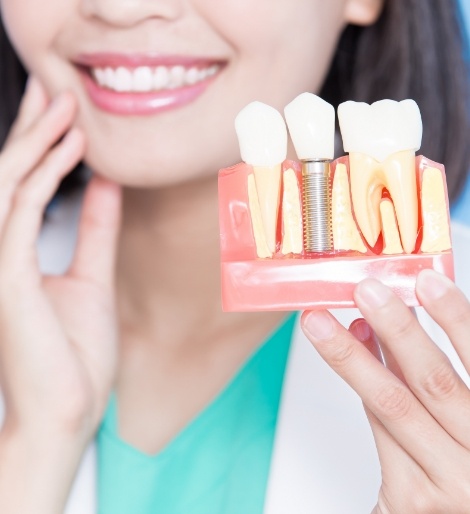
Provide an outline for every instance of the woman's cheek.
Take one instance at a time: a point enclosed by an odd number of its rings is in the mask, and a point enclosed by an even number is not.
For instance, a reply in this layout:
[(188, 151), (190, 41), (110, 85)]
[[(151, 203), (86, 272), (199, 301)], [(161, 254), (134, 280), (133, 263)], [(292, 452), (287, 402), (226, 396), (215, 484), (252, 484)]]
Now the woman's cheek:
[(61, 3), (57, 0), (49, 0), (45, 3), (32, 0), (1, 0), (1, 7), (2, 20), (10, 40), (16, 52), (28, 70), (33, 70), (39, 75), (43, 75), (40, 68), (44, 66), (48, 53), (51, 49), (56, 35), (59, 31), (61, 26)]

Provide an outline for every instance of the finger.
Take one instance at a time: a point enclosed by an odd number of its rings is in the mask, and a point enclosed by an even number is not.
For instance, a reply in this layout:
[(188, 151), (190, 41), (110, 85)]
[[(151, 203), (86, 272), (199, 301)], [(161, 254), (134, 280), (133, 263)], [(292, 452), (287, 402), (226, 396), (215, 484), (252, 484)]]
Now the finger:
[(10, 210), (13, 197), (20, 182), (39, 164), (51, 147), (64, 133), (72, 122), (76, 109), (76, 101), (71, 94), (65, 93), (52, 102), (46, 113), (27, 130), (9, 144), (0, 154), (0, 235), (7, 216)]
[(95, 175), (88, 185), (83, 204), (79, 230), (77, 250), (69, 272), (70, 276), (90, 280), (112, 288), (114, 281), (115, 258), (120, 222), (121, 200), (121, 188), (115, 183)]
[(365, 404), (364, 409), (372, 430), (373, 435), (381, 468), (383, 481), (389, 482), (393, 482), (395, 487), (399, 490), (406, 491), (410, 480), (410, 472), (415, 477), (420, 477), (424, 480), (426, 473), (412, 457), (391, 435), (385, 427)]
[(29, 128), (47, 108), (49, 102), (47, 94), (39, 79), (32, 74), (28, 79), (24, 96), (20, 105), (18, 115), (11, 129), (7, 139), (6, 144)]
[(418, 276), (416, 288), (416, 292), (420, 302), (433, 319), (439, 324), (447, 334), (468, 373), (470, 373), (470, 346), (469, 342), (470, 326), (470, 303), (465, 296), (450, 279), (432, 270), (424, 270)]
[[(358, 394), (366, 405), (380, 421), (395, 440), (426, 472), (430, 476), (440, 476), (448, 471), (446, 465), (438, 460), (452, 463), (452, 459), (458, 459), (461, 448), (442, 428), (407, 387), (375, 358), (368, 350), (326, 311), (310, 311), (302, 315), (302, 327), (305, 333), (327, 364), (343, 378)], [(447, 459), (441, 459), (444, 453)]]
[(364, 318), (358, 318), (352, 322), (348, 330), (359, 341), (383, 364), (398, 378), (405, 384), (405, 381), (402, 372), (395, 359), (386, 346), (382, 347), (375, 333)]
[(7, 188), (15, 187), (19, 181), (37, 165), (51, 147), (64, 133), (69, 127), (75, 114), (77, 105), (74, 96), (68, 92), (60, 95), (50, 104), (46, 112), (27, 130), (12, 140), (8, 147), (4, 149), (0, 155), (0, 190)]
[[(402, 382), (406, 384), (406, 379), (394, 356), (390, 351), (386, 345), (381, 345), (379, 340), (374, 332), (371, 328), (371, 330), (383, 356), (383, 360), (386, 367), (392, 371)], [(417, 318), (416, 310), (413, 308), (409, 308), (410, 312)]]
[(375, 356), (378, 361), (383, 363), (383, 361), (380, 347), (373, 331), (367, 322), (364, 318), (358, 318), (351, 323), (348, 330), (357, 340), (361, 342), (364, 347), (369, 350), (370, 353)]
[(447, 432), (464, 446), (470, 449), (470, 392), (451, 364), (448, 358), (434, 343), (428, 336), (415, 317), (401, 300), (388, 288), (376, 280), (368, 279), (360, 283), (356, 288), (354, 296), (357, 305), (379, 338), (382, 348), (386, 347), (396, 360), (396, 364), (401, 370), (407, 384), (419, 400)]
[[(402, 477), (407, 481), (407, 474), (403, 473), (404, 468), (408, 470), (413, 469), (415, 473), (423, 473), (422, 469), (391, 435), (377, 417), (367, 406), (363, 404), (366, 415), (369, 421), (376, 445), (378, 456), (382, 471), (383, 478), (393, 477), (395, 483)], [(352, 322), (349, 328), (349, 332), (366, 347), (378, 361), (383, 363), (380, 347), (373, 331), (364, 319), (360, 318)], [(393, 475), (399, 474), (398, 478)]]
[(42, 222), (45, 206), (51, 198), (63, 177), (79, 162), (82, 157), (84, 149), (84, 138), (82, 132), (78, 129), (72, 129), (64, 138), (49, 154), (20, 188), (15, 196), (13, 207), (7, 221), (0, 245), (0, 270), (4, 271), (1, 279), (5, 279), (6, 272), (12, 281), (25, 274), (31, 265), (36, 264), (36, 241)]

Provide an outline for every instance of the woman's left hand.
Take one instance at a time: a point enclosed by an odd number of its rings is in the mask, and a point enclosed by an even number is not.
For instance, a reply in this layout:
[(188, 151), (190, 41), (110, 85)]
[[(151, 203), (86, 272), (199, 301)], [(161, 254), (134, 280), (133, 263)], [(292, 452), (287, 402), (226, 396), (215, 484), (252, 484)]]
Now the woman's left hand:
[[(374, 514), (468, 514), (470, 510), (470, 390), (456, 372), (447, 357), (426, 334), (411, 310), (386, 287), (376, 280), (368, 279), (359, 284), (355, 291), (355, 301), (366, 321), (357, 319), (347, 331), (327, 311), (305, 312), (302, 319), (304, 331), (322, 357), (361, 397), (374, 435), (382, 471), (382, 482)], [(462, 292), (447, 278), (427, 269), (419, 274), (416, 290), (419, 300), (429, 314), (446, 332), (468, 373), (470, 369), (470, 304)], [(380, 349), (385, 360), (383, 366)]]

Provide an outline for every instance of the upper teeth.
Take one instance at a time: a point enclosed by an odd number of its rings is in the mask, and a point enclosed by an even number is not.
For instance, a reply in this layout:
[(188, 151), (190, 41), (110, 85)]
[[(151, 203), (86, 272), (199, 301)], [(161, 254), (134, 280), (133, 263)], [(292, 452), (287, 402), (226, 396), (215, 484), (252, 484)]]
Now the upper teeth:
[(178, 88), (187, 85), (192, 85), (216, 74), (221, 69), (219, 65), (215, 64), (205, 68), (191, 67), (189, 68), (179, 65), (171, 67), (164, 66), (152, 67), (142, 66), (134, 69), (130, 69), (123, 67), (113, 68), (109, 67), (103, 68), (92, 68), (92, 74), (97, 83), (101, 86), (120, 92), (146, 92)]
[(383, 100), (370, 105), (364, 103), (346, 102), (339, 106), (338, 112), (344, 147), (349, 153), (351, 184), (351, 193), (356, 219), (363, 234), (370, 246), (374, 246), (382, 229), (380, 206), (383, 188), (387, 188), (392, 198), (400, 231), (401, 241), (405, 253), (411, 253), (414, 249), (416, 240), (418, 223), (418, 203), (414, 152), (420, 147), (422, 134), (422, 124), (419, 109), (415, 102), (411, 100), (396, 102), (389, 100)]

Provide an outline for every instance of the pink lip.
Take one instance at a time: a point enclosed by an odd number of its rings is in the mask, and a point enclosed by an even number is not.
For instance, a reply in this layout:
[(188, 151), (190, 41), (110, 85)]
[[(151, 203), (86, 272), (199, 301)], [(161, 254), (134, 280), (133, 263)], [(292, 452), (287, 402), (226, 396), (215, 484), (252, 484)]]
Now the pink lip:
[(94, 81), (86, 67), (113, 67), (123, 66), (131, 69), (140, 66), (172, 66), (181, 65), (187, 67), (195, 67), (202, 68), (217, 64), (222, 64), (220, 60), (207, 59), (179, 56), (126, 55), (126, 54), (99, 53), (95, 54), (83, 54), (73, 61), (79, 65), (79, 72), (84, 82), (85, 88), (90, 98), (97, 107), (107, 112), (122, 115), (149, 115), (158, 113), (183, 106), (197, 99), (216, 78), (217, 74), (193, 85), (178, 88), (145, 93), (121, 93), (100, 86)]

